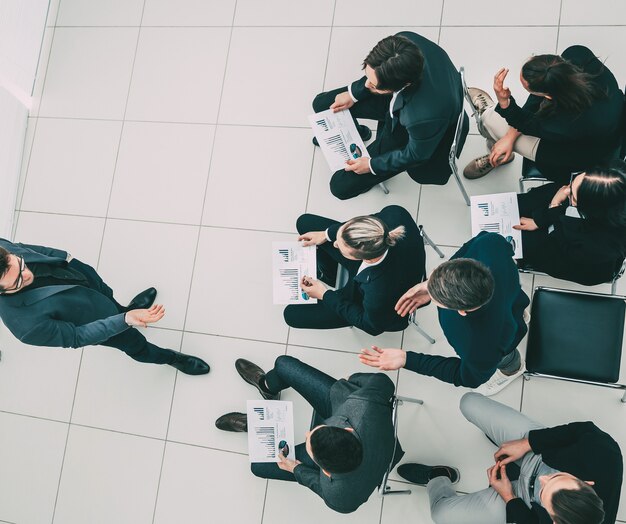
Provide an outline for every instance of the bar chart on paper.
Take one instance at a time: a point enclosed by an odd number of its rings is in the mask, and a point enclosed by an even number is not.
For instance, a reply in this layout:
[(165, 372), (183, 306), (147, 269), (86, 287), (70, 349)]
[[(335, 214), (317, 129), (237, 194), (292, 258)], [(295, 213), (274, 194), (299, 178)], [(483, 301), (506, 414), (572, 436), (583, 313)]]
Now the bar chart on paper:
[(511, 245), (514, 251), (514, 258), (518, 259), (523, 257), (521, 231), (513, 229), (513, 225), (520, 224), (520, 219), (516, 193), (515, 192), (505, 193), (471, 196), (471, 214), (472, 236), (476, 236), (483, 231), (499, 234), (505, 238)]
[(316, 277), (316, 246), (310, 246), (305, 247), (299, 242), (273, 242), (272, 246), (273, 260), (273, 303), (282, 305), (295, 304), (305, 304), (316, 303), (317, 299), (312, 299), (301, 290), (301, 281), (304, 276)]
[(249, 457), (251, 462), (275, 462), (281, 449), (288, 449), (287, 458), (295, 459), (293, 408), (293, 403), (289, 401), (257, 400), (247, 400), (247, 407), (248, 439)]

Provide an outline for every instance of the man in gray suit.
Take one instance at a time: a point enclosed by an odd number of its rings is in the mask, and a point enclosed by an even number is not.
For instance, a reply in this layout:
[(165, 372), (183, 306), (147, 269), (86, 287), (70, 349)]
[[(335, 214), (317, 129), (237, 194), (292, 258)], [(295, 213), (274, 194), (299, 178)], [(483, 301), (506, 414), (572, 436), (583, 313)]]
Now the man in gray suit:
[(139, 362), (171, 365), (183, 373), (194, 375), (209, 373), (209, 366), (200, 359), (171, 350), (161, 348), (148, 342), (135, 327), (144, 327), (161, 319), (165, 312), (163, 305), (152, 305), (156, 296), (156, 290), (151, 288), (137, 295), (126, 308), (113, 299), (113, 293), (92, 267), (75, 259), (66, 251), (40, 246), (13, 243), (0, 238), (0, 317), (5, 325), (20, 341), (34, 346), (68, 347), (77, 348), (90, 345), (102, 345), (117, 348)]
[[(314, 409), (316, 416), (309, 431), (305, 434), (305, 443), (295, 446), (295, 462), (280, 455), (277, 463), (252, 463), (251, 470), (257, 477), (298, 482), (318, 494), (331, 509), (341, 513), (351, 513), (364, 503), (380, 483), (393, 458), (394, 467), (404, 454), (394, 434), (391, 401), (394, 391), (394, 384), (385, 374), (357, 373), (346, 379), (337, 380), (293, 357), (279, 356), (273, 369), (267, 373), (253, 363), (243, 359), (237, 360), (235, 366), (241, 377), (247, 382), (256, 387), (265, 399), (276, 399), (281, 390), (292, 387), (302, 395)], [(216, 427), (226, 431), (247, 431), (246, 415), (242, 413), (229, 413), (216, 420)]]

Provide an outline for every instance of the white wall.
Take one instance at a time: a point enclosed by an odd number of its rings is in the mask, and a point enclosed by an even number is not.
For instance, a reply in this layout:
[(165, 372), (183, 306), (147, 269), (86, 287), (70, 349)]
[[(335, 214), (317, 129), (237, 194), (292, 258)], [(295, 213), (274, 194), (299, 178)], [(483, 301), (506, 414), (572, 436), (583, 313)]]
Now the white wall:
[(49, 0), (0, 0), (0, 237), (9, 238), (11, 233), (27, 121), (49, 5)]

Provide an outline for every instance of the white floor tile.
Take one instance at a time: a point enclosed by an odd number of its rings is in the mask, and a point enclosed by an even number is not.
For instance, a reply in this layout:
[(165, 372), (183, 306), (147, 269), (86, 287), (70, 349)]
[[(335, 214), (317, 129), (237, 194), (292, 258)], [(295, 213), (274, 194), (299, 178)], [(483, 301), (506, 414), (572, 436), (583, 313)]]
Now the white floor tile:
[(271, 241), (291, 240), (294, 236), (284, 234), (214, 228), (203, 228), (201, 233), (192, 286), (186, 330), (204, 333), (238, 337), (282, 343), (286, 342), (287, 328), (282, 315), (283, 306), (272, 305), (272, 282), (260, 276), (271, 274)]
[(143, 0), (63, 0), (61, 3), (56, 24), (58, 26), (140, 26), (143, 4)]
[(52, 518), (67, 435), (67, 425), (60, 423), (4, 413), (0, 413), (0, 424), (2, 428), (0, 435), (0, 459), (3, 465), (0, 471), (0, 519), (11, 523), (32, 524), (51, 522)]
[(402, 490), (411, 489), (411, 495), (394, 495), (386, 497), (383, 502), (383, 508), (381, 524), (395, 524), (401, 522), (409, 522), (412, 524), (430, 524), (433, 522), (430, 517), (429, 499), (425, 488), (400, 482), (390, 482), (389, 485), (393, 490)]
[[(362, 65), (363, 61), (373, 47), (384, 38), (402, 31), (412, 31), (437, 43), (439, 32), (439, 27), (384, 27), (333, 27), (324, 84), (324, 90), (331, 90), (346, 86), (350, 83), (357, 80), (363, 76)], [(338, 10), (343, 9), (347, 2), (338, 3)], [(419, 8), (419, 2), (411, 2), (412, 6)], [(364, 7), (360, 6), (356, 11), (360, 11)], [(380, 7), (383, 5), (378, 3), (376, 5)]]
[[(118, 349), (100, 346), (84, 348), (72, 419), (73, 423), (162, 439), (166, 436), (176, 372), (171, 366), (150, 364), (136, 362)], [(182, 334), (178, 331), (155, 329), (149, 329), (140, 331), (151, 342), (161, 347), (179, 351)]]
[(324, 0), (313, 3), (303, 0), (271, 0), (260, 3), (254, 0), (238, 0), (234, 22), (234, 26), (330, 26), (332, 23), (334, 2), (330, 0)]
[(15, 242), (58, 248), (71, 253), (73, 257), (93, 266), (97, 266), (103, 234), (105, 218), (61, 215), (42, 213), (36, 213), (21, 211), (19, 215), (15, 238)]
[[(295, 230), (296, 219), (305, 211), (313, 154), (310, 131), (305, 129), (293, 129), (235, 126), (218, 126), (214, 154), (212, 159), (203, 221), (204, 225), (290, 232)], [(248, 165), (233, 161), (244, 152), (246, 158), (256, 159)], [(247, 171), (254, 172), (254, 176), (247, 176)], [(273, 159), (270, 162), (262, 159)]]
[(165, 306), (167, 315), (154, 327), (182, 329), (184, 323), (197, 239), (197, 227), (118, 220), (108, 220), (105, 231), (99, 268), (99, 272), (103, 279), (114, 290), (116, 299), (122, 304), (126, 304), (138, 293), (153, 285), (158, 291), (156, 302)]
[(174, 3), (170, 0), (146, 0), (142, 22), (142, 26), (230, 26), (232, 23), (236, 0), (221, 0), (217, 2), (206, 2), (206, 0), (178, 0)]
[[(574, 25), (626, 25), (626, 4), (618, 0), (599, 0), (593, 3), (593, 9), (588, 9), (583, 2), (581, 3), (576, 0), (563, 0), (560, 22), (561, 26)], [(602, 32), (607, 28), (603, 28), (598, 31)]]
[[(472, 25), (483, 26), (509, 26), (558, 25), (561, 4), (561, 0), (533, 0), (522, 3), (511, 2), (505, 8), (496, 0), (486, 0), (481, 2), (479, 7), (473, 2), (465, 2), (461, 0), (445, 0), (442, 19), (442, 26), (453, 26), (457, 25), (464, 26)], [(485, 27), (484, 32), (489, 33), (491, 29)], [(492, 49), (487, 52), (491, 53)]]
[(108, 213), (109, 217), (200, 225), (203, 201), (209, 169), (215, 126), (202, 125), (135, 122), (127, 122), (124, 126)]
[(216, 123), (230, 32), (228, 28), (142, 28), (140, 35), (129, 98), (126, 118), (132, 120), (202, 123)]
[(148, 524), (152, 522), (162, 458), (165, 442), (157, 440), (94, 429), (72, 426), (70, 430), (55, 512), (54, 524), (71, 524), (81, 522), (93, 524)]
[(267, 481), (254, 477), (250, 471), (247, 457), (237, 454), (200, 448), (178, 444), (167, 443), (154, 524), (204, 524), (208, 522), (217, 522), (225, 524), (239, 524), (245, 522), (258, 522), (263, 509)]
[(70, 418), (81, 358), (81, 350), (66, 348), (53, 348), (29, 346), (18, 341), (5, 326), (0, 326), (0, 335), (2, 358), (0, 369), (0, 410), (61, 421), (69, 422)]
[(49, 5), (48, 17), (43, 35), (35, 79), (32, 91), (31, 106), (29, 113), (30, 117), (38, 117), (42, 94), (45, 82), (46, 74), (52, 46), (55, 31), (55, 27), (49, 27), (50, 16), (52, 16), (53, 4), (59, 0), (52, 0)]
[(397, 26), (434, 25), (439, 26), (443, 2), (439, 0), (432, 1), (424, 0), (395, 0), (383, 3), (372, 0), (359, 1), (355, 0), (341, 0), (337, 2), (334, 21), (334, 25), (345, 26), (369, 26), (376, 25)]
[(82, 215), (105, 216), (109, 198), (122, 126), (121, 122), (86, 120), (42, 118), (38, 120), (21, 206), (21, 210), (27, 210)]
[(246, 454), (248, 450), (246, 434), (225, 432), (215, 428), (215, 422), (218, 417), (229, 412), (246, 412), (246, 400), (261, 398), (257, 390), (242, 380), (235, 369), (234, 363), (239, 358), (244, 358), (255, 363), (266, 371), (272, 368), (275, 360), (278, 356), (285, 353), (285, 345), (222, 337), (185, 333), (183, 340), (182, 352), (203, 358), (212, 368), (207, 378), (190, 377), (179, 375), (177, 379), (168, 435), (168, 440), (203, 446)]
[(49, 116), (83, 118), (118, 119), (123, 118), (129, 86), (138, 33), (138, 28), (57, 28), (55, 32), (51, 56), (46, 75), (46, 81), (39, 116)]
[(347, 327), (338, 329), (324, 330), (302, 329), (291, 328), (289, 335), (289, 343), (293, 345), (314, 347), (318, 348), (344, 351), (348, 352), (359, 353), (362, 348), (366, 348), (372, 345), (377, 345), (380, 347), (400, 347), (402, 338), (402, 332), (388, 332), (374, 337), (359, 329)]
[[(312, 112), (310, 102), (321, 89), (330, 32), (330, 28), (246, 28), (233, 29), (219, 119), (220, 123), (304, 127), (308, 128), (307, 115)], [(281, 79), (290, 78), (288, 89), (281, 88)]]

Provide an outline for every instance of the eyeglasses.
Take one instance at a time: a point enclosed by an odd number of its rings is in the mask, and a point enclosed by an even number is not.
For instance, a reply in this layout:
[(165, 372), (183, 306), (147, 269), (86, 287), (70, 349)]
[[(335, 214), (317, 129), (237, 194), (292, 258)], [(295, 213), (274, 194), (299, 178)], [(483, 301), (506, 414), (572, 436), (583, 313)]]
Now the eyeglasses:
[(25, 262), (23, 257), (15, 256), (19, 261), (19, 273), (12, 287), (2, 289), (2, 292), (15, 291), (21, 288), (23, 284), (23, 272), (26, 267)]

